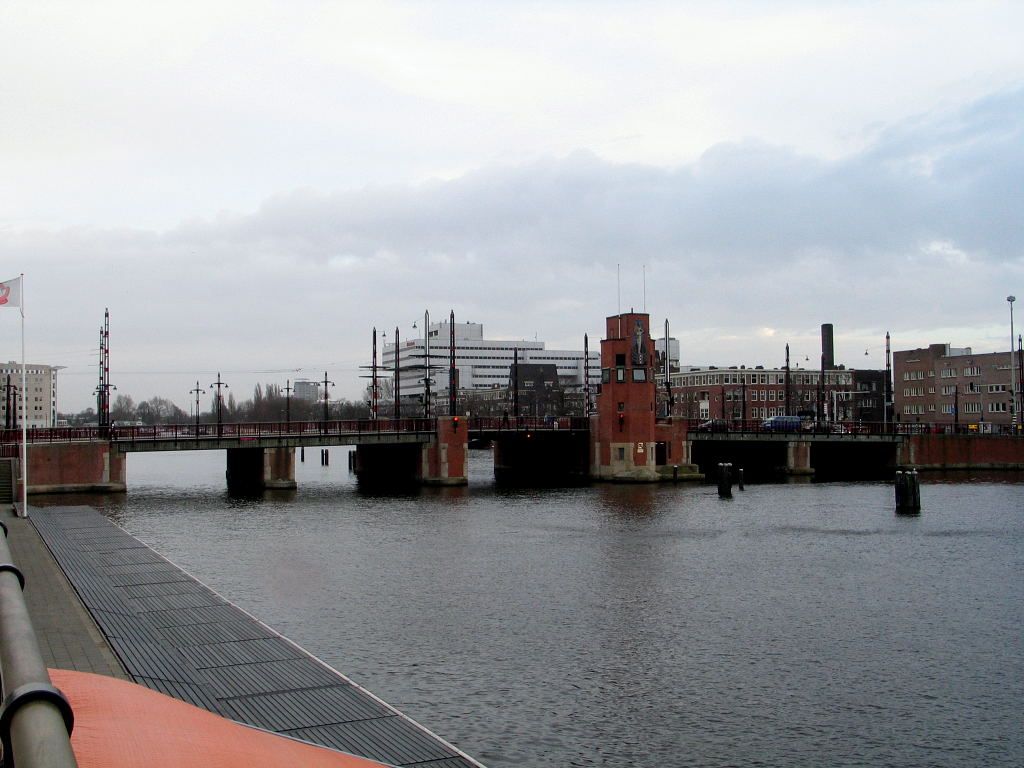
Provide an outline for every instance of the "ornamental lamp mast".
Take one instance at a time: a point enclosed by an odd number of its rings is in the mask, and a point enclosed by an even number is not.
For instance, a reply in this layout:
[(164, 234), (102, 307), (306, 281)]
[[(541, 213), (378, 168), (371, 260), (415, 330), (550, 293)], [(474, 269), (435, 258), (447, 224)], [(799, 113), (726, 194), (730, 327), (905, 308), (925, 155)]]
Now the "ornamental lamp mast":
[(1007, 301), (1009, 305), (1010, 315), (1010, 368), (1011, 390), (1011, 425), (1013, 433), (1017, 433), (1018, 423), (1017, 393), (1016, 380), (1016, 369), (1014, 357), (1014, 335), (1013, 304), (1015, 301), (1015, 296), (1009, 294)]

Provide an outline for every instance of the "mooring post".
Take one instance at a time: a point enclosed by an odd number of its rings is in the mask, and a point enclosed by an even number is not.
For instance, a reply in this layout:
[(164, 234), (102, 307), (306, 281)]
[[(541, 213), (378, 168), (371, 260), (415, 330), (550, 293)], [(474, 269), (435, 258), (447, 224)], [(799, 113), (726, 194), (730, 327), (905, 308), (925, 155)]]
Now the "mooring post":
[(731, 463), (718, 463), (718, 493), (721, 498), (732, 498), (732, 494)]
[(304, 462), (304, 447), (300, 447), (300, 462)]
[(897, 471), (894, 486), (896, 509), (897, 513), (918, 513), (921, 507), (920, 500), (919, 478), (915, 469), (910, 471)]
[(673, 465), (673, 481), (674, 483), (678, 482), (678, 465)]
[(741, 491), (745, 490), (744, 487), (744, 470), (742, 467), (737, 469), (737, 479), (738, 489)]

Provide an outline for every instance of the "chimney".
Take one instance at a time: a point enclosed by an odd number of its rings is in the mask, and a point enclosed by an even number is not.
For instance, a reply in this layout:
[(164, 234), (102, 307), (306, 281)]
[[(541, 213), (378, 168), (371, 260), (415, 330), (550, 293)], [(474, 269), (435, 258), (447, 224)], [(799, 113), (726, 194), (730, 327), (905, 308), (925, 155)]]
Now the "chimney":
[(821, 341), (822, 355), (824, 359), (824, 369), (835, 369), (833, 335), (833, 326), (831, 323), (821, 324)]

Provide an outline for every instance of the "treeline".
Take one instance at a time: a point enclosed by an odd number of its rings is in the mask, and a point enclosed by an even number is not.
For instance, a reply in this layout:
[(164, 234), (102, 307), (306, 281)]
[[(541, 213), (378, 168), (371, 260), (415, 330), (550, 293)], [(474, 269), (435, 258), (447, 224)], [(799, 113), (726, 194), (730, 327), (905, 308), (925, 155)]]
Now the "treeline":
[[(269, 383), (264, 386), (257, 384), (251, 399), (238, 402), (230, 392), (222, 403), (222, 418), (224, 422), (271, 422), (284, 421), (290, 412), (290, 421), (316, 421), (324, 418), (324, 403), (286, 398), (279, 385)], [(111, 404), (110, 417), (112, 422), (155, 424), (187, 423), (196, 419), (195, 413), (188, 413), (166, 398), (154, 397), (137, 404), (130, 395), (117, 395)], [(328, 420), (363, 418), (369, 417), (369, 405), (364, 401), (352, 401), (341, 399), (328, 403)], [(96, 408), (88, 408), (78, 414), (58, 414), (59, 418), (66, 419), (71, 426), (94, 425), (98, 422)], [(207, 396), (199, 415), (200, 423), (213, 423), (217, 421), (216, 400)]]

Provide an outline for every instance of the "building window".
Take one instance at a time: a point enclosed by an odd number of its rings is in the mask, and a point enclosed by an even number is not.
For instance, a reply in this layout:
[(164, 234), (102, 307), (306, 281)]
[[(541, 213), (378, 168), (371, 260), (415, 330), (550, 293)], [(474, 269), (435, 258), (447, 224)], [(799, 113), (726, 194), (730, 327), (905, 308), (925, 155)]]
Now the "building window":
[(988, 411), (991, 413), (1003, 413), (1007, 412), (1007, 403), (1003, 402), (989, 402), (988, 405)]
[(641, 383), (647, 381), (647, 372), (646, 368), (632, 368), (632, 381), (636, 383)]

